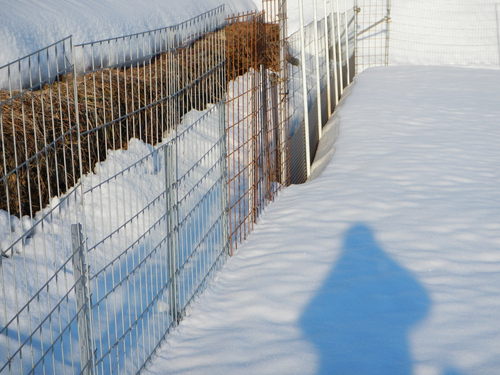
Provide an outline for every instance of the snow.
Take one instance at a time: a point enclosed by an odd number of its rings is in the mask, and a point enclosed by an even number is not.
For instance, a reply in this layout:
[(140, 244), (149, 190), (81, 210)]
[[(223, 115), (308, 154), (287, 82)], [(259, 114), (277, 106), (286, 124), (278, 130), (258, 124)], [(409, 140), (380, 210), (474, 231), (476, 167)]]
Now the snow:
[[(10, 216), (0, 209), (0, 250), (8, 249), (14, 242), (13, 250), (0, 266), (1, 314), (2, 323), (9, 323), (9, 329), (0, 335), (0, 363), (2, 367), (20, 344), (17, 335), (29, 336), (34, 327), (41, 326), (33, 335), (34, 339), (30, 346), (34, 358), (40, 358), (53, 341), (53, 327), (68, 327), (61, 340), (55, 342), (53, 362), (44, 364), (44, 370), (49, 373), (71, 372), (71, 361), (79, 363), (76, 321), (69, 318), (76, 316), (74, 295), (71, 291), (75, 282), (73, 277), (74, 267), (71, 263), (71, 223), (86, 223), (87, 262), (91, 277), (90, 286), (97, 311), (93, 316), (94, 338), (98, 344), (96, 355), (102, 356), (108, 349), (113, 351), (114, 343), (127, 337), (127, 355), (105, 356), (101, 368), (135, 369), (133, 361), (138, 353), (145, 351), (143, 342), (151, 338), (143, 328), (155, 318), (164, 318), (168, 309), (167, 293), (160, 294), (155, 288), (163, 288), (167, 281), (165, 272), (152, 272), (150, 268), (142, 265), (146, 253), (151, 259), (149, 264), (167, 270), (167, 261), (163, 252), (152, 248), (151, 243), (161, 243), (165, 238), (165, 227), (160, 224), (165, 214), (165, 170), (164, 149), (174, 136), (179, 159), (176, 165), (179, 174), (178, 187), (179, 201), (177, 209), (188, 224), (179, 226), (178, 233), (185, 247), (194, 248), (192, 243), (199, 240), (200, 233), (206, 234), (213, 246), (191, 254), (191, 262), (198, 266), (216, 258), (223, 250), (222, 242), (216, 231), (222, 207), (221, 163), (213, 161), (221, 152), (221, 124), (223, 103), (209, 106), (203, 111), (192, 110), (183, 117), (175, 132), (166, 135), (162, 143), (152, 146), (137, 139), (130, 139), (127, 150), (108, 150), (107, 158), (81, 179), (82, 189), (75, 188), (60, 197), (53, 198), (50, 204), (32, 218)], [(197, 287), (205, 276), (186, 267), (179, 271), (178, 277), (188, 281), (182, 283), (187, 295), (191, 297), (193, 284)], [(24, 369), (33, 366), (28, 357), (14, 357), (10, 363), (12, 373), (25, 373)], [(160, 298), (150, 314), (146, 314), (143, 307), (151, 302), (154, 289)], [(134, 336), (126, 336), (127, 323), (141, 321), (145, 323), (135, 328)], [(28, 305), (28, 299), (35, 294), (41, 289), (39, 300)], [(202, 223), (197, 211), (207, 212)], [(22, 240), (17, 239), (28, 231), (32, 232)], [(51, 316), (42, 323), (40, 317)], [(10, 321), (18, 312), (20, 318)], [(39, 334), (45, 328), (50, 334)], [(182, 251), (179, 257), (186, 257), (186, 252)], [(119, 284), (114, 280), (128, 280)], [(155, 282), (149, 282), (154, 274)], [(69, 297), (61, 298), (67, 292)]]
[[(151, 374), (331, 374), (413, 374), (420, 375), (497, 374), (500, 367), (500, 176), (499, 72), (494, 70), (415, 66), (369, 69), (357, 77), (324, 132), (308, 184), (286, 188), (276, 202), (269, 206), (252, 234), (201, 297), (197, 299), (178, 328), (173, 331), (145, 372)], [(77, 44), (176, 24), (222, 4), (219, 0), (172, 2), (119, 0), (59, 1), (0, 0), (0, 66), (71, 34)], [(458, 1), (441, 3), (430, 0), (418, 3), (400, 0), (394, 3), (392, 25), (395, 42), (391, 47), (392, 65), (424, 64), (429, 65), (455, 64), (470, 67), (498, 67), (497, 4), (482, 0), (457, 8)], [(146, 158), (152, 169), (143, 181), (119, 181), (113, 189), (140, 193), (147, 202), (158, 193), (149, 188), (162, 176), (155, 175), (158, 156), (151, 146), (132, 141), (129, 155), (119, 150), (111, 153), (112, 160)], [(66, 197), (54, 198), (53, 206), (65, 202), (48, 223), (61, 249), (66, 249), (70, 223), (77, 222), (67, 206), (81, 204), (81, 197), (70, 191)], [(44, 235), (36, 232), (30, 243), (18, 245), (26, 250), (28, 269), (38, 276), (40, 286), (47, 280), (36, 269), (43, 256), (30, 251)], [(227, 13), (246, 11), (260, 6), (249, 0), (227, 0)], [(63, 257), (56, 252), (38, 269), (48, 271), (62, 267)], [(290, 33), (298, 29), (298, 2), (289, 0)], [(6, 213), (0, 211), (1, 247), (9, 243)], [(9, 309), (15, 309), (18, 296), (13, 295), (16, 288), (7, 284), (4, 289)], [(24, 219), (14, 222), (12, 231), (19, 233), (32, 225)], [(440, 26), (451, 34), (440, 34), (439, 22), (452, 7), (455, 13)], [(105, 163), (94, 171), (103, 176), (110, 171)], [(306, 3), (306, 22), (313, 20), (312, 7)], [(37, 306), (45, 312), (57, 303), (55, 292), (49, 306)], [(119, 205), (97, 211), (96, 220)], [(489, 7), (464, 19), (478, 5)], [(83, 182), (93, 187), (93, 174)], [(4, 280), (14, 280), (16, 276), (5, 273)], [(27, 332), (28, 319), (19, 323)], [(470, 30), (487, 30), (479, 36)]]
[(68, 36), (72, 35), (74, 39), (74, 44), (84, 43), (141, 32), (178, 24), (224, 4), (228, 13), (248, 11), (257, 8), (253, 0), (208, 0), (200, 1), (196, 0), (174, 1), (150, 0), (146, 1), (126, 0), (89, 0), (85, 1), (69, 0), (18, 0), (14, 1), (6, 0), (0, 0), (0, 67)]
[[(139, 2), (135, 0), (88, 0), (84, 2), (75, 0), (32, 0), (0, 0), (0, 67), (64, 38), (72, 35), (74, 44), (86, 43), (155, 29), (178, 24), (224, 4), (227, 14), (240, 13), (262, 8), (261, 2), (252, 0), (199, 0), (173, 1), (151, 0)], [(289, 33), (299, 30), (299, 12), (298, 1), (288, 1)], [(313, 8), (309, 6), (304, 9), (305, 24), (314, 20)], [(346, 7), (352, 8), (353, 0), (336, 2), (335, 7), (341, 11)], [(318, 16), (323, 11), (323, 7), (318, 7)]]
[(217, 280), (192, 306), (187, 316), (170, 336), (148, 369), (147, 374), (413, 374), (420, 375), (463, 374), (496, 374), (500, 365), (500, 196), (499, 190), (500, 136), (497, 88), (500, 82), (500, 72), (492, 70), (434, 67), (391, 67), (370, 69), (359, 75), (340, 109), (327, 125), (310, 181), (303, 185), (289, 187), (267, 211), (247, 241), (221, 272)]
[(393, 2), (391, 9), (390, 38), (390, 49), (389, 64), (394, 65), (456, 65), (470, 67), (499, 68), (499, 37), (500, 5), (497, 1), (487, 0), (464, 1), (458, 0), (439, 2), (432, 0), (408, 1), (400, 0)]

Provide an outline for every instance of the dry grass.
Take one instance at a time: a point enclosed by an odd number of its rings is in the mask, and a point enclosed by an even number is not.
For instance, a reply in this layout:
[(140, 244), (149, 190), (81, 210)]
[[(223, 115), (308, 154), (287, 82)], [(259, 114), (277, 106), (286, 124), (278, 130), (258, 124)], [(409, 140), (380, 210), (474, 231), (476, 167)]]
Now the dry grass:
[(227, 68), (228, 80), (232, 80), (244, 74), (251, 68), (258, 70), (261, 65), (275, 71), (279, 71), (279, 25), (273, 24), (264, 24), (256, 19), (244, 22), (234, 22), (226, 27), (227, 53)]
[[(136, 138), (153, 145), (161, 141), (165, 132), (178, 123), (183, 115), (193, 109), (203, 110), (208, 103), (217, 103), (225, 91), (225, 79), (232, 79), (261, 64), (274, 69), (278, 66), (279, 55), (278, 50), (279, 30), (274, 25), (264, 26), (240, 22), (228, 26), (225, 31), (211, 33), (190, 44), (154, 57), (148, 62), (130, 67), (97, 70), (79, 75), (75, 81), (71, 75), (62, 77), (52, 84), (39, 89), (11, 93), (0, 90), (0, 136), (3, 141), (0, 145), (0, 157), (3, 163), (0, 167), (0, 208), (16, 216), (33, 215), (48, 204), (51, 197), (62, 194), (75, 185), (79, 178), (93, 169), (96, 164), (105, 160), (107, 150), (126, 149), (131, 138)], [(224, 37), (227, 43), (227, 76), (221, 63), (224, 59)], [(80, 161), (78, 149), (79, 133), (82, 159)]]
[(50, 197), (66, 191), (69, 187), (73, 185), (77, 177), (79, 163), (74, 160), (77, 141), (77, 137), (74, 127), (74, 122), (70, 118), (72, 113), (74, 118), (74, 103), (59, 95), (64, 84), (58, 83), (42, 90), (30, 91), (23, 93), (15, 93), (16, 97), (10, 99), (8, 93), (0, 92), (0, 102), (8, 101), (0, 107), (1, 112), (0, 125), (2, 141), (1, 152), (4, 164), (0, 170), (0, 208), (7, 211), (10, 207), (10, 213), (16, 215), (32, 215), (46, 204)]

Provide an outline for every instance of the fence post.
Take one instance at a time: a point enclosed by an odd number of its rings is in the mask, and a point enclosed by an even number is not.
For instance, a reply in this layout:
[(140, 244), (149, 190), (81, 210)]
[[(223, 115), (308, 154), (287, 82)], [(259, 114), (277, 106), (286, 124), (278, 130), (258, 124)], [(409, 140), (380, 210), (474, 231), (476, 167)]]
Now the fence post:
[(271, 115), (272, 133), (272, 147), (270, 150), (270, 156), (272, 156), (269, 163), (271, 168), (270, 172), (271, 174), (271, 181), (276, 182), (283, 183), (282, 176), (282, 167), (284, 167), (281, 163), (282, 138), (281, 135), (281, 128), (285, 125), (280, 123), (280, 109), (281, 111), (279, 100), (279, 76), (275, 73), (269, 74), (270, 84)]
[(288, 64), (287, 60), (288, 50), (288, 46), (287, 39), (288, 35), (287, 20), (287, 0), (279, 0), (278, 14), (280, 34), (280, 64), (278, 81), (279, 89), (279, 116), (278, 121), (279, 131), (279, 135), (277, 139), (279, 153), (280, 157), (278, 161), (280, 174), (278, 180), (282, 184), (289, 185), (289, 148), (289, 133), (288, 124), (289, 118), (288, 95)]
[(221, 159), (222, 179), (221, 188), (222, 224), (222, 238), (225, 250), (225, 254), (232, 256), (230, 232), (229, 227), (229, 210), (228, 177), (228, 166), (227, 159), (228, 155), (227, 148), (226, 115), (227, 108), (226, 105), (226, 97), (219, 104), (219, 111), (220, 115), (219, 120), (219, 126), (221, 141), (221, 151), (220, 155)]
[(303, 0), (299, 0), (299, 16), (301, 43), (301, 62), (302, 84), (303, 103), (304, 109), (304, 121), (305, 143), (306, 165), (306, 179), (310, 176), (311, 161), (310, 148), (309, 120), (308, 100), (307, 83), (306, 57), (305, 44), (304, 16)]
[(336, 7), (337, 11), (336, 15), (337, 23), (337, 46), (339, 54), (339, 65), (338, 69), (339, 69), (340, 91), (340, 97), (343, 93), (344, 86), (343, 73), (343, 60), (342, 43), (341, 39), (340, 22), (340, 13), (338, 0), (336, 0)]
[(317, 119), (318, 139), (322, 139), (322, 114), (321, 85), (320, 68), (319, 53), (320, 55), (319, 38), (318, 22), (317, 11), (317, 6), (316, 1), (318, 0), (313, 0), (314, 26), (314, 42), (315, 64), (316, 93), (317, 111)]
[(77, 308), (77, 317), (79, 344), (80, 348), (81, 373), (85, 375), (92, 375), (94, 372), (93, 357), (93, 341), (91, 333), (91, 320), (90, 295), (88, 289), (88, 268), (85, 259), (85, 249), (82, 232), (82, 225), (80, 223), (71, 225), (72, 244), (74, 277), (75, 281), (75, 293)]
[(387, 22), (386, 31), (386, 35), (385, 60), (385, 65), (388, 66), (389, 64), (389, 53), (390, 33), (391, 12), (391, 0), (388, 0), (387, 7), (386, 24)]
[(168, 267), (168, 275), (167, 279), (169, 283), (169, 312), (174, 322), (179, 322), (180, 318), (180, 314), (178, 304), (178, 292), (177, 257), (177, 248), (178, 243), (177, 239), (178, 229), (178, 211), (177, 180), (176, 165), (177, 167), (176, 153), (174, 148), (178, 138), (175, 138), (164, 146), (164, 157), (166, 188), (166, 207), (167, 237), (167, 247), (168, 255), (167, 259)]
[(269, 201), (270, 180), (269, 171), (270, 163), (269, 132), (268, 109), (268, 72), (261, 63), (260, 68), (259, 82), (260, 81), (260, 104), (259, 108), (260, 120), (260, 126), (257, 133), (259, 145), (258, 164), (257, 168), (258, 174), (258, 185), (261, 185), (260, 194), (258, 195), (258, 199), (256, 203), (256, 212), (260, 215), (260, 208), (263, 198)]
[(250, 123), (250, 128), (246, 129), (247, 135), (245, 142), (248, 142), (248, 158), (249, 162), (248, 167), (248, 215), (251, 225), (256, 221), (256, 215), (255, 208), (257, 204), (257, 164), (256, 159), (258, 156), (257, 146), (258, 110), (259, 105), (257, 95), (258, 97), (259, 84), (258, 73), (255, 69), (250, 75), (249, 79), (250, 87), (252, 87), (250, 98), (250, 107), (252, 112)]
[(355, 65), (355, 69), (354, 74), (355, 76), (360, 73), (359, 72), (359, 56), (358, 39), (360, 34), (358, 34), (359, 16), (361, 9), (358, 5), (358, 0), (355, 0), (354, 5), (354, 37), (353, 35), (354, 41), (354, 47)]
[(349, 42), (349, 36), (347, 12), (347, 0), (344, 0), (344, 16), (345, 36), (346, 60), (346, 85), (347, 87), (350, 83), (350, 69)]
[(338, 69), (337, 54), (337, 50), (335, 24), (335, 18), (334, 20), (335, 10), (333, 5), (333, 1), (330, 2), (331, 18), (331, 46), (333, 54), (334, 79), (335, 91), (335, 108), (337, 107), (339, 100), (340, 95), (339, 92)]
[(329, 17), (328, 18), (327, 2), (328, 1), (324, 0), (323, 4), (324, 14), (324, 30), (325, 54), (326, 70), (326, 74), (327, 80), (326, 78), (327, 99), (326, 97), (327, 103), (327, 117), (329, 118), (332, 114), (332, 101), (331, 96), (332, 98), (331, 82), (330, 75), (331, 77), (330, 68), (329, 47), (330, 43), (329, 42), (328, 23)]

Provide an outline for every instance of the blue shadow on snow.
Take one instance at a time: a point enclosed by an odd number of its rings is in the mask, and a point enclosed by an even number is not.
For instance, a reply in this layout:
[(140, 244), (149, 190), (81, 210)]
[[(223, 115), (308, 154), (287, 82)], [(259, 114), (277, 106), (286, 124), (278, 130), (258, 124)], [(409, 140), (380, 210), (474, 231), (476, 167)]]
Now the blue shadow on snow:
[(346, 232), (341, 256), (321, 289), (307, 307), (301, 320), (303, 330), (308, 339), (316, 345), (319, 356), (318, 374), (361, 375), (408, 375), (412, 374), (412, 359), (409, 346), (408, 337), (411, 328), (426, 316), (430, 306), (430, 299), (422, 285), (406, 270), (389, 257), (377, 243), (370, 228), (362, 223), (354, 226)]

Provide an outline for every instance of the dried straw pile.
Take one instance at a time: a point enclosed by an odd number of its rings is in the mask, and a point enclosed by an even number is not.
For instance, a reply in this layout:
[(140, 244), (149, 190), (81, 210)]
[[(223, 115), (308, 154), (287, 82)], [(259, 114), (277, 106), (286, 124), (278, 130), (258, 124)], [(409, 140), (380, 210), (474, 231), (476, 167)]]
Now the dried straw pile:
[(58, 82), (41, 90), (14, 93), (12, 99), (7, 92), (0, 92), (0, 103), (6, 102), (0, 106), (0, 128), (2, 141), (0, 152), (3, 164), (0, 170), (0, 208), (14, 215), (32, 215), (46, 204), (50, 197), (64, 192), (74, 184), (79, 174), (79, 164), (77, 159), (77, 135), (75, 127), (75, 110), (74, 101), (66, 96), (67, 83)]
[(279, 25), (275, 24), (266, 24), (260, 21), (258, 17), (244, 22), (236, 22), (229, 24), (226, 28), (227, 52), (227, 76), (228, 80), (232, 80), (244, 74), (251, 68), (258, 70), (262, 64), (266, 68), (276, 71), (279, 71), (279, 60), (280, 56), (279, 51)]
[(179, 93), (179, 100), (180, 116), (181, 116), (193, 109), (204, 110), (209, 103), (214, 104), (222, 100), (224, 94), (226, 89), (226, 82), (224, 61), (225, 59), (224, 30), (207, 34), (196, 41), (174, 51), (168, 54), (173, 53), (177, 66), (177, 89)]
[[(248, 37), (253, 27), (238, 22), (218, 32), (210, 33), (192, 43), (153, 57), (147, 61), (132, 66), (120, 68), (105, 68), (83, 73), (76, 78), (76, 90), (74, 77), (70, 75), (62, 77), (50, 85), (46, 84), (43, 88), (11, 93), (0, 90), (0, 163), (0, 208), (18, 216), (28, 215), (32, 216), (49, 202), (50, 198), (64, 193), (74, 185), (82, 175), (91, 171), (97, 163), (105, 160), (107, 150), (126, 149), (131, 138), (137, 138), (154, 145), (162, 140), (164, 133), (180, 122), (182, 116), (192, 109), (203, 110), (208, 103), (215, 103), (222, 99), (225, 91), (226, 79), (232, 79), (263, 63), (272, 68), (277, 66), (279, 57), (275, 56), (273, 44), (280, 32), (271, 25), (267, 27), (259, 26), (261, 45), (250, 46)], [(247, 49), (266, 50), (265, 45), (269, 43), (271, 52), (257, 59), (247, 57), (243, 51)], [(228, 75), (224, 69), (224, 37), (227, 41)]]

